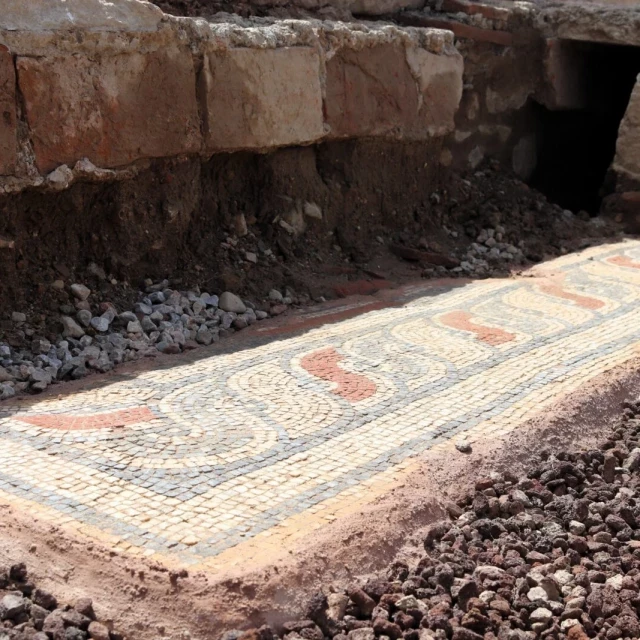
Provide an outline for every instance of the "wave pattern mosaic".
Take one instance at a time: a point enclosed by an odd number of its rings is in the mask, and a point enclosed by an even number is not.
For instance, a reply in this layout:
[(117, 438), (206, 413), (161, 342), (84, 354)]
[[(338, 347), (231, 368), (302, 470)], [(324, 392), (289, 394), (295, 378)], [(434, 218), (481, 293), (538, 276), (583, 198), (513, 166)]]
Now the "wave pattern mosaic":
[(640, 337), (640, 243), (631, 241), (592, 249), (545, 264), (536, 277), (468, 283), (436, 295), (421, 295), (417, 286), (410, 301), (279, 340), (238, 342), (234, 352), (211, 352), (148, 372), (120, 375), (78, 393), (0, 406), (0, 499), (125, 551), (202, 565), (235, 555), (246, 560), (264, 545), (276, 546), (325, 524), (384, 491), (424, 450), (448, 446), (465, 432), (471, 441), (511, 431), (563, 394), (636, 355)]

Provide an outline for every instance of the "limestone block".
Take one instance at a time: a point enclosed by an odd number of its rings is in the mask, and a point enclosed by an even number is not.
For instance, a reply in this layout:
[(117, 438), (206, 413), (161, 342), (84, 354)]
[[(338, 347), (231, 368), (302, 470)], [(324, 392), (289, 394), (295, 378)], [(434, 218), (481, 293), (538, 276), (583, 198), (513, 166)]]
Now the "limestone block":
[(436, 54), (417, 47), (407, 47), (406, 52), (406, 57), (412, 74), (417, 82), (419, 93), (419, 108), (411, 137), (423, 138), (426, 131), (427, 137), (440, 136), (455, 130), (454, 117), (461, 100), (463, 88), (463, 57), (457, 53), (450, 55)]
[(207, 150), (212, 152), (239, 149), (263, 149), (289, 145), (306, 144), (320, 139), (324, 133), (320, 76), (320, 61), (317, 51), (310, 47), (283, 47), (274, 49), (258, 49), (240, 48), (212, 53), (206, 56), (203, 77), (205, 140)]
[[(615, 2), (609, 3), (591, 2), (573, 3), (566, 3), (550, 3), (543, 5), (535, 17), (535, 25), (540, 32), (546, 36), (566, 40), (607, 43), (619, 45), (640, 46), (640, 11), (629, 11), (628, 6)], [(632, 7), (638, 4), (630, 0)]]
[(613, 166), (614, 171), (634, 181), (640, 181), (640, 74), (634, 88), (626, 111), (619, 128), (616, 150)]
[(161, 50), (145, 54), (138, 53), (95, 56), (82, 55), (39, 58), (17, 58), (18, 80), (25, 102), (27, 119), (39, 170), (46, 173), (61, 164), (71, 165), (85, 157), (99, 167), (118, 167), (139, 159), (169, 156), (200, 151), (201, 146), (194, 65), (190, 53), (170, 44)]
[(0, 175), (9, 175), (14, 173), (17, 159), (17, 131), (15, 89), (15, 72), (12, 55), (0, 46)]
[(544, 62), (544, 82), (539, 100), (548, 108), (553, 110), (580, 109), (587, 107), (588, 80), (589, 74), (587, 63), (588, 58), (580, 47), (578, 43), (550, 38), (546, 43), (546, 48)]
[(441, 135), (453, 129), (453, 118), (462, 96), (462, 57), (456, 53), (445, 55), (433, 53), (413, 45), (381, 44), (358, 50), (341, 49), (327, 62), (325, 111), (327, 122), (331, 129), (330, 136), (335, 138), (373, 136), (422, 139), (435, 135)]
[(28, 0), (22, 1), (0, 0), (2, 11), (2, 23), (1, 28), (10, 31), (40, 32), (74, 28), (95, 30), (155, 31), (163, 17), (162, 11), (156, 6), (143, 0), (87, 0)]

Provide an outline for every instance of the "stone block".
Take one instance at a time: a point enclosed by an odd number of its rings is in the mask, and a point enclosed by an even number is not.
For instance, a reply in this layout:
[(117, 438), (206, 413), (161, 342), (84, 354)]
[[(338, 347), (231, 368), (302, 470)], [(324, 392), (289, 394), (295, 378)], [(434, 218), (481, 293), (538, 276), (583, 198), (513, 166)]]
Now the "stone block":
[(140, 0), (119, 0), (115, 3), (111, 0), (66, 0), (62, 1), (42, 0), (24, 0), (26, 1), (2, 2), (2, 28), (11, 31), (39, 32), (73, 28), (112, 31), (156, 31), (163, 16), (162, 11), (152, 3)]
[(640, 74), (634, 88), (626, 111), (619, 128), (613, 167), (615, 172), (621, 175), (626, 179), (640, 184)]
[(460, 104), (463, 88), (463, 58), (458, 52), (447, 54), (437, 54), (418, 47), (407, 47), (406, 58), (413, 76), (417, 82), (419, 101), (419, 107), (414, 124), (407, 128), (409, 137), (421, 139), (425, 137), (441, 136), (453, 131), (455, 127), (454, 118)]
[[(584, 2), (579, 3), (567, 2), (565, 3), (548, 3), (540, 5), (540, 9), (535, 18), (535, 27), (545, 36), (564, 40), (606, 43), (620, 45), (640, 46), (640, 12), (627, 10), (623, 6), (616, 3)], [(633, 0), (629, 0), (633, 5), (638, 6)]]
[(12, 54), (0, 46), (0, 175), (10, 175), (15, 172), (17, 159), (17, 127), (15, 86), (16, 82), (15, 71)]
[(85, 157), (99, 167), (118, 167), (142, 158), (164, 157), (200, 151), (201, 144), (194, 65), (190, 52), (171, 45), (160, 50), (148, 53), (125, 53), (92, 57), (84, 54), (42, 58), (17, 58), (18, 80), (25, 103), (27, 120), (39, 170), (46, 173), (62, 164), (70, 165)]
[(358, 50), (341, 49), (327, 62), (325, 112), (327, 122), (331, 129), (330, 136), (336, 138), (380, 136), (401, 138), (422, 139), (435, 135), (442, 135), (453, 129), (453, 118), (462, 94), (462, 57), (457, 53), (448, 55), (436, 54), (418, 47), (393, 44), (378, 44), (372, 47)]
[(202, 80), (205, 99), (204, 116), (206, 150), (211, 152), (241, 149), (261, 149), (310, 143), (320, 139), (324, 134), (320, 77), (320, 60), (317, 51), (310, 47), (283, 47), (275, 49), (259, 49), (241, 48), (212, 53), (206, 56)]
[(538, 100), (551, 110), (582, 109), (587, 107), (589, 70), (588, 66), (588, 57), (582, 48), (580, 43), (549, 38), (546, 42), (546, 48), (544, 60), (544, 71), (543, 86)]

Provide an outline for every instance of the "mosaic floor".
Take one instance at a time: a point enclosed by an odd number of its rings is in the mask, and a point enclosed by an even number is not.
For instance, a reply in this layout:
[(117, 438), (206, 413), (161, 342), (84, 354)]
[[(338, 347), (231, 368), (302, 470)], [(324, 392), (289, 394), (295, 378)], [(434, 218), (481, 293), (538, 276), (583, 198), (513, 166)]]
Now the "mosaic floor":
[(538, 268), (537, 277), (479, 281), (433, 295), (418, 286), (405, 291), (406, 302), (279, 339), (230, 340), (225, 352), (207, 350), (155, 370), (122, 375), (75, 394), (37, 398), (29, 404), (0, 404), (0, 500), (130, 553), (161, 556), (164, 560), (203, 566), (244, 561), (266, 549), (278, 547), (348, 513), (385, 491), (416, 464), (416, 455), (435, 446), (456, 453), (451, 444), (465, 434), (470, 441), (508, 433), (562, 395), (636, 355), (640, 344), (640, 242), (627, 241), (567, 256)]

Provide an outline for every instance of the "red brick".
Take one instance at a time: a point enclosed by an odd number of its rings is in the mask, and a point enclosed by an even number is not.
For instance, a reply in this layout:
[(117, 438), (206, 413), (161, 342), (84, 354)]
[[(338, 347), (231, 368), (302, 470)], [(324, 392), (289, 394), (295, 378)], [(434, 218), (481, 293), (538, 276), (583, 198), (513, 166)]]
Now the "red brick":
[(26, 113), (39, 171), (47, 172), (62, 164), (71, 165), (85, 156), (99, 167), (115, 167), (125, 165), (139, 159), (169, 156), (199, 151), (201, 145), (199, 119), (196, 98), (195, 73), (191, 53), (173, 46), (155, 52), (107, 55), (94, 59), (82, 54), (47, 58), (18, 58), (18, 80), (26, 105)]
[(17, 128), (15, 88), (16, 84), (14, 63), (12, 54), (4, 47), (0, 45), (0, 175), (10, 175), (15, 172), (17, 159)]

